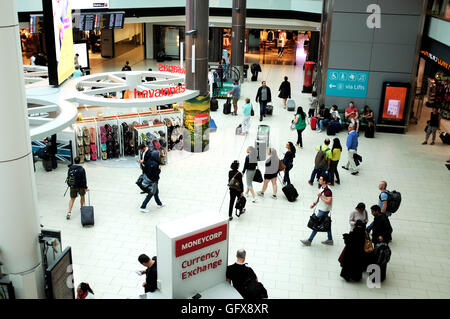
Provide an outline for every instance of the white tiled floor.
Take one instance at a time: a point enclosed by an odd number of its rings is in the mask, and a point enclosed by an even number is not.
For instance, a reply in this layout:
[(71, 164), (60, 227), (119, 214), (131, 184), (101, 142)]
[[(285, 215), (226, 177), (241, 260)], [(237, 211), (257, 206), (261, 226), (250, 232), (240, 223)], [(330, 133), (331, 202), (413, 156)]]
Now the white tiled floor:
[[(317, 193), (317, 188), (306, 184), (313, 167), (314, 149), (327, 135), (306, 129), (304, 136), (304, 149), (297, 151), (291, 178), (300, 195), (296, 203), (289, 203), (279, 189), (278, 201), (266, 197), (254, 204), (249, 201), (246, 214), (230, 223), (230, 263), (234, 262), (235, 250), (245, 247), (248, 255), (247, 260), (267, 289), (270, 298), (448, 298), (450, 294), (450, 249), (449, 170), (443, 165), (450, 156), (450, 148), (439, 141), (435, 146), (421, 145), (423, 134), (423, 121), (417, 126), (412, 126), (407, 135), (378, 133), (375, 139), (365, 139), (361, 133), (359, 151), (363, 158), (360, 174), (355, 177), (340, 169), (342, 184), (334, 187), (333, 226), (334, 246), (325, 246), (319, 243), (326, 237), (319, 232), (311, 247), (303, 247), (298, 240), (306, 238), (310, 232), (306, 225), (311, 213), (309, 206)], [(95, 210), (96, 225), (92, 228), (81, 228), (78, 200), (71, 221), (65, 220), (68, 198), (62, 196), (65, 190), (66, 166), (46, 174), (38, 162), (36, 176), (41, 223), (47, 228), (62, 230), (63, 244), (73, 246), (75, 282), (88, 281), (98, 298), (126, 298), (142, 294), (141, 278), (133, 272), (142, 268), (137, 260), (138, 254), (156, 255), (155, 228), (157, 224), (202, 211), (226, 216), (228, 207), (227, 178), (230, 163), (235, 159), (244, 162), (246, 146), (254, 144), (258, 122), (257, 115), (252, 119), (250, 136), (234, 136), (234, 130), (242, 118), (222, 115), (221, 108), (211, 115), (218, 125), (218, 131), (211, 134), (210, 151), (200, 154), (171, 154), (170, 164), (162, 169), (160, 185), (160, 197), (166, 207), (158, 209), (152, 199), (149, 214), (141, 214), (138, 209), (143, 197), (134, 183), (140, 171), (137, 164), (129, 161), (112, 165), (84, 164)], [(392, 257), (388, 267), (387, 278), (380, 289), (368, 289), (364, 279), (359, 283), (347, 283), (339, 276), (340, 268), (337, 259), (343, 247), (342, 234), (349, 231), (348, 215), (359, 201), (365, 202), (367, 206), (377, 203), (379, 192), (377, 188), (378, 181), (386, 179), (390, 188), (401, 191), (403, 199), (400, 210), (390, 219), (393, 227)], [(300, 66), (263, 66), (259, 79), (267, 81), (272, 90), (275, 108), (273, 117), (266, 117), (263, 123), (271, 126), (270, 142), (281, 154), (287, 141), (295, 141), (297, 135), (288, 128), (293, 114), (280, 108), (281, 101), (276, 98), (278, 87), (284, 75), (289, 77), (296, 103), (307, 109), (307, 95), (301, 94), (303, 72)], [(245, 82), (242, 87), (242, 96), (254, 99), (259, 82)], [(145, 69), (155, 61), (144, 61), (133, 66), (134, 69)], [(337, 136), (345, 143), (346, 133), (340, 132)]]

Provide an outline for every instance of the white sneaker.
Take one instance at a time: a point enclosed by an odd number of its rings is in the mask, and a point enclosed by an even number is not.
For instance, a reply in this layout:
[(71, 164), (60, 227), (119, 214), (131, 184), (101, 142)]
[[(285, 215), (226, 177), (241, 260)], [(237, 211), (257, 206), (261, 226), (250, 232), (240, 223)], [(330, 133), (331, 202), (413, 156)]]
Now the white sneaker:
[(256, 197), (252, 199), (252, 202), (254, 203), (258, 202), (257, 201)]
[(264, 193), (260, 191), (258, 191), (257, 194), (258, 195), (262, 197), (264, 196)]
[(317, 132), (320, 133), (323, 131), (319, 129)]
[(158, 208), (161, 208), (165, 206), (164, 204), (160, 205), (157, 205)]
[(150, 211), (147, 209), (140, 208), (140, 211), (143, 213), (147, 213)]
[(245, 198), (248, 198), (249, 196), (249, 194), (247, 192), (245, 195)]
[(276, 200), (277, 198), (277, 196), (276, 195), (272, 195), (272, 198)]

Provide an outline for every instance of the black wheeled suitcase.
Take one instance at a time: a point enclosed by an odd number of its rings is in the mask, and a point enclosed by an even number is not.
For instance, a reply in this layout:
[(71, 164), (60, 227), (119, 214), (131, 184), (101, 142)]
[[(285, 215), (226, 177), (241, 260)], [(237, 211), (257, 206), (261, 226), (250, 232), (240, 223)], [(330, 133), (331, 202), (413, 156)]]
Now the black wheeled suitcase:
[(332, 122), (330, 122), (327, 127), (327, 134), (328, 136), (332, 136), (336, 135), (336, 131), (337, 131), (336, 125)]
[(226, 114), (227, 115), (231, 113), (231, 103), (230, 98), (227, 98), (226, 103), (224, 103), (223, 110), (223, 114)]
[(375, 128), (373, 125), (371, 126), (367, 126), (365, 130), (365, 133), (364, 134), (366, 138), (374, 138)]
[(287, 198), (289, 202), (294, 202), (297, 198), (299, 195), (297, 191), (293, 185), (291, 184), (289, 184), (285, 186), (281, 189)]
[(213, 97), (210, 102), (210, 110), (213, 111), (217, 111), (218, 107), (218, 103), (217, 99)]
[(88, 198), (89, 206), (85, 206), (81, 207), (81, 222), (83, 227), (86, 226), (93, 226), (94, 224), (94, 210), (93, 206), (90, 206), (90, 196), (88, 191)]
[(273, 105), (269, 104), (267, 104), (266, 109), (266, 113), (264, 114), (269, 115), (271, 115), (272, 117), (273, 113)]
[(52, 171), (52, 160), (50, 159), (46, 160), (48, 159), (44, 159), (42, 160), (43, 166), (44, 168), (47, 172)]

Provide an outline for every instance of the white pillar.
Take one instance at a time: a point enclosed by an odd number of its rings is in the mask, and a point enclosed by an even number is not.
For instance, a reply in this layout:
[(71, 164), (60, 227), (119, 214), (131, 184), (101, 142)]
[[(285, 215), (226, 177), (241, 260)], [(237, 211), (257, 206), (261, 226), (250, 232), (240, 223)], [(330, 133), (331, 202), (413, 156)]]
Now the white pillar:
[(2, 72), (0, 79), (0, 95), (2, 99), (0, 106), (0, 162), (0, 202), (2, 206), (0, 210), (0, 262), (3, 263), (2, 270), (14, 284), (16, 297), (21, 298), (44, 298), (44, 287), (38, 236), (40, 232), (37, 208), (36, 206), (37, 200), (28, 123), (20, 41), (19, 34), (18, 18), (15, 0), (1, 0), (0, 5), (0, 38), (5, 45), (0, 49), (0, 68)]

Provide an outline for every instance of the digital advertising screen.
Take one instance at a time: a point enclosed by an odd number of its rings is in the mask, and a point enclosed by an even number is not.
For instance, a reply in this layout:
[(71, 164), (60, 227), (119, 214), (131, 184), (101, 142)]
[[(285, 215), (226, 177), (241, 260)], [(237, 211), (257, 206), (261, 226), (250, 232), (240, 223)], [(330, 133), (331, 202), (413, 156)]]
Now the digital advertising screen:
[(114, 28), (117, 29), (121, 29), (123, 28), (124, 20), (124, 13), (122, 12), (120, 13), (115, 13), (115, 19)]
[(381, 123), (394, 122), (398, 123), (404, 121), (405, 114), (405, 109), (409, 92), (410, 84), (408, 83), (384, 82), (383, 85), (380, 119)]
[(55, 262), (48, 267), (46, 271), (46, 276), (48, 292), (50, 299), (75, 299), (75, 292), (73, 280), (73, 275), (72, 258), (71, 247), (67, 247), (62, 253), (55, 261)]
[(72, 0), (43, 0), (44, 22), (47, 48), (49, 81), (51, 85), (59, 85), (72, 75), (74, 71), (73, 33), (72, 28), (71, 4)]
[(89, 58), (88, 47), (86, 42), (80, 42), (78, 43), (74, 43), (74, 56), (77, 54), (79, 54), (78, 61), (81, 68), (88, 68), (90, 67), (89, 62)]

